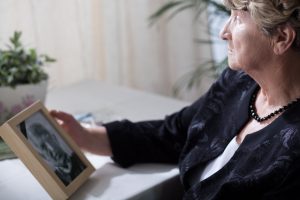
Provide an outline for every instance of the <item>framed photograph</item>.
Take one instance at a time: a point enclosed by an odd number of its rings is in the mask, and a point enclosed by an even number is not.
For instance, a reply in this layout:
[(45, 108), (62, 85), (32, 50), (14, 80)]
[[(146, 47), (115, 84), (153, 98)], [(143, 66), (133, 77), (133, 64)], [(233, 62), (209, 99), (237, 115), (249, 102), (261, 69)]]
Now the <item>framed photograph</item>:
[(1, 137), (31, 172), (53, 199), (67, 199), (88, 179), (95, 169), (75, 143), (56, 121), (49, 115), (48, 111), (41, 102), (36, 102), (3, 124), (0, 131)]

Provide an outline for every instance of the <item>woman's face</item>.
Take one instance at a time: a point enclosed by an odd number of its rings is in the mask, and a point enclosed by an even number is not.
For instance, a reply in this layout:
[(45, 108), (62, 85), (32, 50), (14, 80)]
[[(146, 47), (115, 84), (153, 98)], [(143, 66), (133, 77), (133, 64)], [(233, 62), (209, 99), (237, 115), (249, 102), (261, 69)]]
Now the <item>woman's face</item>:
[(224, 26), (220, 33), (220, 37), (228, 42), (228, 59), (229, 67), (233, 69), (241, 69), (247, 72), (248, 71), (260, 68), (266, 65), (271, 54), (273, 52), (271, 46), (271, 41), (270, 37), (268, 37), (260, 30), (251, 17), (248, 11), (238, 10), (233, 10), (230, 17)]

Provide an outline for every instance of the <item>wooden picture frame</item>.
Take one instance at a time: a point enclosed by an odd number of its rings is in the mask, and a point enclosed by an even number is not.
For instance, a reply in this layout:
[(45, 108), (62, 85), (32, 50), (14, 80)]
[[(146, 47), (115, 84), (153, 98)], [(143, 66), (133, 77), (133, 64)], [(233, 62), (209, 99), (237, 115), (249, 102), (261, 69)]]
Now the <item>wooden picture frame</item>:
[(0, 128), (0, 132), (1, 136), (6, 143), (25, 165), (31, 172), (53, 199), (67, 199), (84, 183), (95, 170), (91, 164), (76, 144), (57, 122), (56, 120), (51, 117), (48, 111), (41, 102), (38, 101), (21, 112), (3, 124)]

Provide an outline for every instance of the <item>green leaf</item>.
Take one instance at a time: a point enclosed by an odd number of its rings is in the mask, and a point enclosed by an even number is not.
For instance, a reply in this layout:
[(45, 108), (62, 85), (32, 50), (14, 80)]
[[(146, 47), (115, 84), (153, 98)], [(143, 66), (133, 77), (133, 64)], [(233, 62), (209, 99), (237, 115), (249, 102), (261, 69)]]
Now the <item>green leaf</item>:
[(150, 23), (151, 24), (155, 23), (158, 18), (159, 18), (167, 12), (173, 8), (178, 6), (179, 5), (180, 5), (184, 2), (182, 1), (171, 1), (173, 2), (169, 2), (164, 5), (159, 9), (155, 12), (149, 17)]
[(15, 31), (13, 37), (10, 38), (10, 40), (13, 45), (13, 47), (17, 48), (23, 45), (21, 43), (20, 41), (20, 38), (22, 34), (20, 31)]
[(9, 86), (14, 87), (19, 84), (30, 83), (37, 83), (48, 78), (48, 76), (42, 67), (47, 63), (55, 62), (56, 60), (52, 58), (45, 54), (39, 55), (34, 48), (27, 49), (22, 45), (21, 41), (21, 37), (22, 33), (19, 31), (15, 31), (12, 37), (10, 37), (10, 44), (6, 45), (6, 49), (0, 49), (0, 86)]

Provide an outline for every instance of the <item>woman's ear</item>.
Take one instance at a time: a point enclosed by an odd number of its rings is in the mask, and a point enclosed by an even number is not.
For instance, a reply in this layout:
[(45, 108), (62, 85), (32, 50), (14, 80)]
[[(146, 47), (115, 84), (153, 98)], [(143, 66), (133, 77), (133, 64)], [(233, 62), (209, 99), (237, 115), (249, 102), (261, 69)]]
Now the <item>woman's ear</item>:
[(283, 24), (285, 25), (281, 25), (276, 29), (276, 33), (273, 36), (274, 53), (277, 55), (281, 55), (285, 53), (292, 45), (296, 37), (296, 32), (293, 27), (292, 27), (288, 24)]

